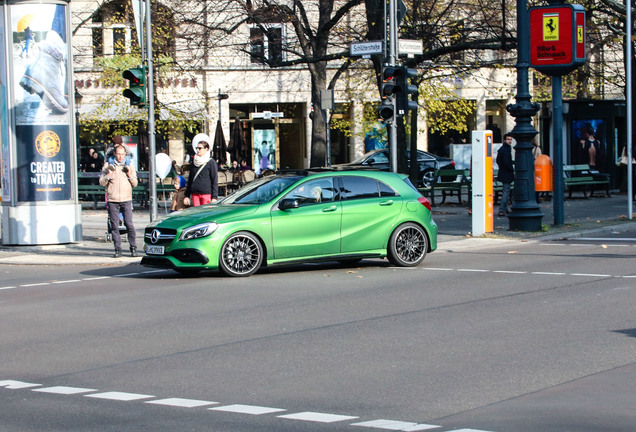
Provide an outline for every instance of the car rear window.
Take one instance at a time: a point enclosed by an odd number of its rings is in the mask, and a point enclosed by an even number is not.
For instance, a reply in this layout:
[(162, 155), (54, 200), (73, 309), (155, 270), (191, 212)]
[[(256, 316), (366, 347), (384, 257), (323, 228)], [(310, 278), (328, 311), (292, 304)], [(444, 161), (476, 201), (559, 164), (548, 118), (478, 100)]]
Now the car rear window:
[(344, 200), (350, 200), (368, 198), (376, 198), (382, 196), (396, 196), (397, 194), (392, 188), (387, 185), (372, 178), (355, 176), (344, 176), (341, 177), (343, 189), (343, 193), (342, 195)]

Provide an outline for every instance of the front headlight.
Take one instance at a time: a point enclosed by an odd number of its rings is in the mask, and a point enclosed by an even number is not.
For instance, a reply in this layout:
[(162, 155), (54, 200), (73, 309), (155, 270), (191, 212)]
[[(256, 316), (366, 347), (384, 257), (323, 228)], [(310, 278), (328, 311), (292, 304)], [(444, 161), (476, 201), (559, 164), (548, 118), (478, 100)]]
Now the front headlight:
[(185, 240), (195, 239), (205, 237), (210, 235), (218, 228), (218, 224), (212, 222), (210, 223), (205, 223), (197, 225), (184, 229), (181, 234), (179, 239), (180, 241)]

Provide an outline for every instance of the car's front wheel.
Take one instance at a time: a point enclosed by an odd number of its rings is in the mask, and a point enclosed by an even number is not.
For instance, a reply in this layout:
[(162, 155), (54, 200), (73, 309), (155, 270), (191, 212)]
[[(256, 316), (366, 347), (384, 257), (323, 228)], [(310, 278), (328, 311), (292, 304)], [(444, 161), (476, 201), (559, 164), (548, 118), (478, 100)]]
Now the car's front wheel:
[(423, 261), (427, 253), (428, 247), (428, 240), (424, 229), (415, 223), (407, 222), (397, 227), (390, 237), (388, 247), (388, 258), (393, 265), (404, 267), (418, 266)]
[(260, 241), (253, 234), (246, 232), (237, 232), (229, 237), (223, 244), (220, 254), (220, 268), (222, 272), (229, 276), (240, 277), (249, 276), (259, 270), (264, 258), (264, 250)]

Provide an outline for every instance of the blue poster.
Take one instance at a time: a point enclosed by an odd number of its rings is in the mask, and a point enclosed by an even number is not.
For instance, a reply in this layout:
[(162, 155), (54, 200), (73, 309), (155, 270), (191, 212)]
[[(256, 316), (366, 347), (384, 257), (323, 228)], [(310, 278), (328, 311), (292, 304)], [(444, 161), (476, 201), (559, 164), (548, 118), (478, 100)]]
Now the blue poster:
[(71, 166), (70, 141), (69, 130), (66, 125), (43, 126), (33, 125), (31, 126), (16, 126), (17, 146), (17, 167), (18, 201), (22, 202), (35, 201), (49, 201), (70, 200), (72, 195), (72, 173), (75, 168)]

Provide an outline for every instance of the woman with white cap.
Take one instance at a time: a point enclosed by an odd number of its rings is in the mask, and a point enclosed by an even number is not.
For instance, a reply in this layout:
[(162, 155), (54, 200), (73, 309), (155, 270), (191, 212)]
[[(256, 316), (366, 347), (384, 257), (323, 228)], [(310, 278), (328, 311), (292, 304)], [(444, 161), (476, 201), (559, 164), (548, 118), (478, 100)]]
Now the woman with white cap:
[(189, 175), (185, 193), (184, 204), (187, 205), (198, 206), (216, 202), (218, 198), (218, 167), (215, 161), (211, 158), (210, 145), (211, 140), (208, 135), (201, 133), (194, 137), (192, 142), (195, 152), (192, 168)]

